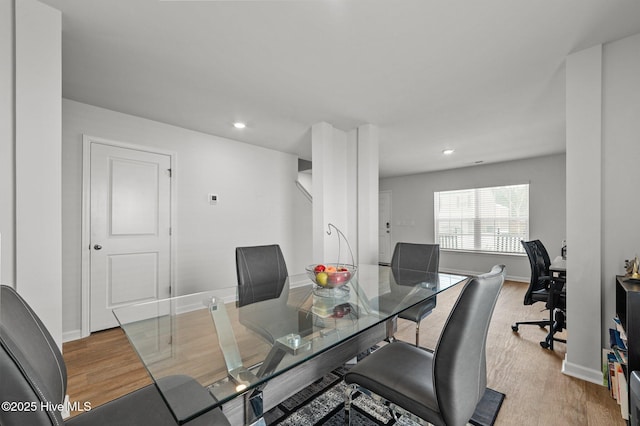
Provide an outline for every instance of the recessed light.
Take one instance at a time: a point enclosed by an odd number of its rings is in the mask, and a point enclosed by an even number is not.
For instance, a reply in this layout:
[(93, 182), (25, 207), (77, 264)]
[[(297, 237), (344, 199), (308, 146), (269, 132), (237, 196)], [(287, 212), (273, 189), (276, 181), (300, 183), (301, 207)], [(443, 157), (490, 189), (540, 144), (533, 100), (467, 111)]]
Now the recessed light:
[(454, 153), (456, 151), (453, 149), (446, 149), (441, 152), (445, 155), (450, 155)]
[(246, 126), (246, 124), (242, 122), (237, 122), (233, 123), (234, 127), (238, 129), (244, 129)]

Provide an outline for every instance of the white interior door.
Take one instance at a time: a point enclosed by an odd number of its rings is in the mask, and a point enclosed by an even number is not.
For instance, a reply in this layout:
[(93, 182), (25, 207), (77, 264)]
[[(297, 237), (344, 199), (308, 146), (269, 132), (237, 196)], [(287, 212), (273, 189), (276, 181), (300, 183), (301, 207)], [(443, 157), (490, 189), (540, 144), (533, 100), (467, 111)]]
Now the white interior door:
[(93, 142), (90, 148), (90, 308), (90, 332), (118, 326), (112, 308), (136, 302), (147, 301), (170, 296), (171, 218), (171, 156)]
[(379, 194), (379, 263), (390, 263), (392, 254), (391, 249), (391, 191), (381, 191)]

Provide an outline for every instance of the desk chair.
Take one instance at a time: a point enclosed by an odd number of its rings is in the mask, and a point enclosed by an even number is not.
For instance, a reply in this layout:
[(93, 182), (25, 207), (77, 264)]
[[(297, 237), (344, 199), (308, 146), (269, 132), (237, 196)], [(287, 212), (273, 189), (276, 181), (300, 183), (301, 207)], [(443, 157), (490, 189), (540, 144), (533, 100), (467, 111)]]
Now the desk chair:
[(394, 411), (408, 412), (436, 426), (462, 426), (467, 424), (486, 389), (486, 341), (489, 324), (505, 275), (504, 265), (495, 265), (489, 273), (471, 279), (464, 286), (446, 322), (434, 352), (419, 348), (404, 342), (397, 341), (384, 346), (362, 360), (345, 375), (345, 382), (350, 385), (345, 400), (345, 417), (349, 418), (352, 393), (359, 387), (364, 388), (387, 400)]
[(566, 307), (566, 297), (562, 290), (563, 282), (553, 280), (549, 271), (549, 267), (551, 263), (550, 258), (546, 249), (540, 240), (535, 240), (531, 241), (521, 241), (529, 260), (531, 271), (530, 283), (524, 298), (524, 305), (531, 305), (537, 302), (545, 302), (545, 306), (550, 312), (550, 316), (547, 320), (515, 322), (512, 326), (512, 330), (517, 333), (520, 325), (537, 325), (542, 328), (549, 326), (550, 328), (545, 340), (540, 342), (541, 347), (553, 349), (553, 342), (557, 341), (566, 343), (566, 340), (553, 337), (555, 333), (561, 331), (565, 327), (564, 316), (564, 311)]
[[(439, 264), (439, 244), (417, 244), (400, 242), (396, 244), (392, 257), (391, 266), (392, 271), (398, 272), (399, 269), (426, 272), (438, 272)], [(419, 345), (419, 338), (420, 324), (423, 319), (430, 314), (436, 306), (436, 296), (427, 300), (400, 313), (399, 317), (416, 323), (415, 340), (417, 348)]]
[[(63, 403), (67, 388), (67, 372), (63, 357), (51, 335), (36, 314), (15, 290), (3, 284), (0, 288), (0, 389), (0, 401), (31, 403), (36, 408), (32, 411), (16, 411), (0, 410), (0, 422), (3, 426), (44, 425), (92, 426), (109, 425), (169, 425), (174, 426), (178, 425), (155, 385), (150, 385), (64, 421), (60, 412), (52, 408)], [(210, 402), (212, 398), (207, 390), (189, 376), (167, 376), (161, 386), (175, 389), (186, 403), (196, 404), (200, 401)], [(190, 426), (219, 425), (230, 425), (220, 409), (215, 409), (185, 424)], [(48, 409), (42, 410), (42, 405)]]

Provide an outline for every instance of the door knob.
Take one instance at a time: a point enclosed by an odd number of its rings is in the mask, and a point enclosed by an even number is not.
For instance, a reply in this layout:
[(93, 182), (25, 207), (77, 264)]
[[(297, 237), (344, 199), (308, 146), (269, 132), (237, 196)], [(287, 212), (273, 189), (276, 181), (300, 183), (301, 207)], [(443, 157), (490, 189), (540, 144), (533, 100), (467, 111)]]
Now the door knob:
[(102, 246), (98, 244), (97, 244), (92, 247), (96, 250), (101, 250), (102, 248)]

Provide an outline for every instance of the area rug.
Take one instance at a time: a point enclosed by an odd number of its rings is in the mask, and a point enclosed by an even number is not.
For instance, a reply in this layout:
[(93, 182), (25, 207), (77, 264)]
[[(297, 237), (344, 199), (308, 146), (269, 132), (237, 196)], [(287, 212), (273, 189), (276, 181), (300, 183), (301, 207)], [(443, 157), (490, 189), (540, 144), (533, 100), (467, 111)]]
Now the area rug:
[[(298, 426), (327, 425), (344, 425), (344, 397), (347, 387), (342, 378), (348, 370), (347, 366), (335, 370), (283, 402), (266, 413), (264, 417), (268, 425)], [(398, 421), (394, 420), (386, 407), (365, 394), (357, 392), (354, 396), (352, 404), (352, 419), (351, 424), (355, 426), (375, 426), (379, 425), (418, 426), (415, 422), (407, 418), (399, 417)], [(494, 424), (505, 395), (488, 388), (479, 403), (469, 424), (477, 426), (490, 426)]]

